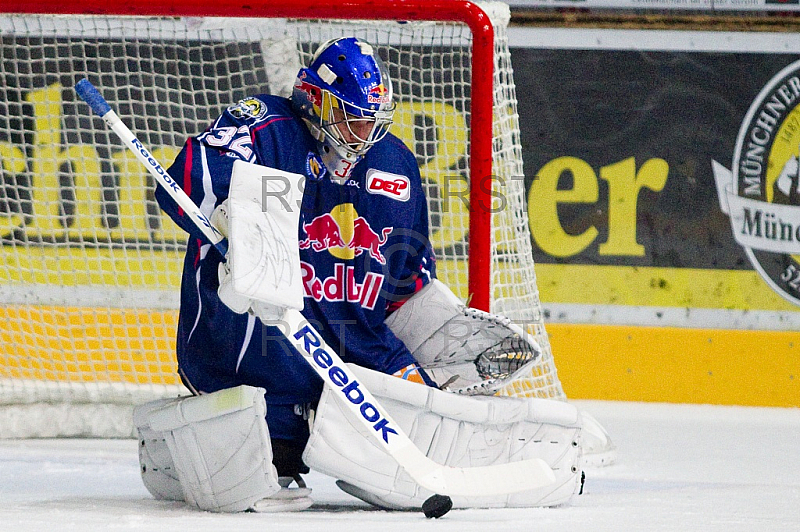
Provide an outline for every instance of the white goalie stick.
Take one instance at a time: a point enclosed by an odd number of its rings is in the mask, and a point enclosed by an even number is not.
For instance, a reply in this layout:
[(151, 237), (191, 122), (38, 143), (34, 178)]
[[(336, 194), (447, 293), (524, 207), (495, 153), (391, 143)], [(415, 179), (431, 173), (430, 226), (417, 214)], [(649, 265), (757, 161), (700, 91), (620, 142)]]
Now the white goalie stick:
[[(286, 330), (282, 332), (298, 351), (329, 387), (337, 391), (336, 395), (349, 413), (358, 421), (365, 434), (369, 434), (417, 484), (434, 493), (446, 496), (476, 497), (509, 494), (544, 487), (556, 481), (554, 473), (544, 460), (537, 458), (497, 465), (462, 468), (452, 467), (434, 462), (419, 450), (371, 393), (358, 381), (355, 375), (299, 311), (287, 308), (280, 323)], [(158, 184), (164, 188), (224, 257), (227, 250), (227, 242), (206, 217), (121, 120), (93, 85), (85, 78), (75, 85), (76, 92), (89, 105), (135, 154), (153, 176)]]

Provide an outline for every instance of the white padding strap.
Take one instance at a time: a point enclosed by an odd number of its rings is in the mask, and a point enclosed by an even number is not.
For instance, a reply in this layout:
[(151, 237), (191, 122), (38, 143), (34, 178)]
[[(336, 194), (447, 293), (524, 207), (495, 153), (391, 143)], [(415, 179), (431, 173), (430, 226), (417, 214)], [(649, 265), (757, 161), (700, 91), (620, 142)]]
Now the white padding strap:
[[(560, 401), (486, 396), (469, 397), (446, 392), (350, 365), (364, 386), (368, 388), (417, 446), (436, 462), (456, 467), (488, 466), (535, 458), (544, 459), (554, 470), (556, 482), (543, 488), (497, 496), (453, 497), (455, 507), (524, 507), (557, 505), (566, 502), (579, 490), (581, 473), (580, 415), (572, 405)], [(413, 481), (383, 450), (362, 434), (327, 387), (323, 392), (313, 423), (311, 436), (303, 457), (309, 467), (341, 480), (340, 487), (366, 501), (385, 508), (418, 508), (431, 494)]]
[(151, 412), (178, 401), (180, 399), (160, 399), (134, 407), (133, 422), (137, 430), (139, 445), (138, 444), (141, 477), (146, 488), (157, 500), (173, 500), (180, 501), (184, 500), (183, 490), (179, 481), (173, 460), (163, 432), (153, 430), (149, 423)]

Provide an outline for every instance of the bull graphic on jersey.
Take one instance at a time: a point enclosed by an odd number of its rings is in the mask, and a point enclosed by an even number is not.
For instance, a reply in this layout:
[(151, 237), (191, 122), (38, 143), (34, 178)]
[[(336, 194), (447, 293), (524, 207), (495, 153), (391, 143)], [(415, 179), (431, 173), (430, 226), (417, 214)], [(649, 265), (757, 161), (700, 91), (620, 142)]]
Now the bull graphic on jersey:
[(319, 252), (334, 247), (345, 247), (346, 243), (343, 241), (338, 223), (330, 213), (327, 213), (314, 218), (311, 222), (303, 224), (303, 229), (307, 237), (299, 242), (299, 249), (308, 249), (310, 246), (315, 251)]
[[(328, 251), (338, 258), (348, 259), (358, 256), (366, 251), (372, 259), (383, 265), (387, 262), (380, 248), (387, 242), (388, 236), (392, 231), (394, 227), (388, 227), (375, 231), (364, 217), (348, 215), (335, 216), (334, 213), (341, 213), (346, 211), (336, 206), (332, 211), (318, 216), (301, 226), (306, 236), (299, 243), (299, 249), (312, 249), (316, 252)], [(355, 213), (350, 205), (346, 212)]]
[(381, 252), (380, 247), (385, 244), (389, 234), (393, 229), (393, 227), (386, 227), (379, 234), (372, 230), (368, 222), (362, 217), (358, 217), (354, 222), (354, 229), (353, 236), (347, 246), (355, 251), (355, 256), (359, 256), (362, 252), (367, 251), (372, 258), (376, 260), (381, 264), (386, 264), (385, 258)]

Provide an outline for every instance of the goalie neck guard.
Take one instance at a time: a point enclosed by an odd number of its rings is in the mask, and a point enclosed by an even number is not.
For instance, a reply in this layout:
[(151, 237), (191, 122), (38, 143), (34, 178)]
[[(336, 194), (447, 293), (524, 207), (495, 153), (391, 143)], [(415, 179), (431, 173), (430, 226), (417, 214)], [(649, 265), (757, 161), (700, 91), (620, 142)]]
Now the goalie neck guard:
[(293, 89), (292, 102), (295, 109), (306, 122), (319, 144), (320, 155), (333, 180), (341, 183), (349, 176), (353, 168), (364, 156), (369, 148), (385, 136), (391, 124), (394, 109), (392, 85), (385, 66), (370, 44), (351, 37), (331, 40), (321, 45), (315, 53), (308, 67), (300, 70)]

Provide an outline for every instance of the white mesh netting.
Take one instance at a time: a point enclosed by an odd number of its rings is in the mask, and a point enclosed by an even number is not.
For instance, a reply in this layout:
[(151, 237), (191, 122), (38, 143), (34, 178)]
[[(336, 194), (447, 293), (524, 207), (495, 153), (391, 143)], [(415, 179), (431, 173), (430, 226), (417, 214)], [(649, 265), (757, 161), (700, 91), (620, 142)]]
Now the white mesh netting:
[[(433, 245), (437, 255), (439, 277), (464, 299), (467, 295), (469, 154), (471, 35), (466, 25), (423, 22), (360, 22), (247, 19), (0, 15), (0, 239), (0, 437), (73, 435), (124, 436), (131, 434), (130, 405), (183, 392), (176, 375), (174, 344), (184, 234), (156, 207), (150, 176), (71, 90), (78, 78), (89, 77), (124, 121), (164, 164), (169, 163), (187, 137), (199, 133), (227, 106), (245, 96), (265, 92), (287, 95), (298, 69), (318, 43), (338, 35), (357, 35), (375, 44), (389, 67), (399, 101), (393, 131), (416, 152), (429, 198)], [(493, 151), (497, 207), (492, 224), (491, 310), (532, 327), (546, 354), (529, 377), (513, 382), (503, 394), (563, 398), (542, 318), (528, 231), (516, 99), (505, 30), (509, 9), (503, 4), (486, 5), (495, 25), (495, 73)]]

